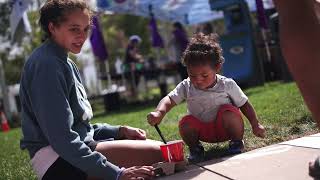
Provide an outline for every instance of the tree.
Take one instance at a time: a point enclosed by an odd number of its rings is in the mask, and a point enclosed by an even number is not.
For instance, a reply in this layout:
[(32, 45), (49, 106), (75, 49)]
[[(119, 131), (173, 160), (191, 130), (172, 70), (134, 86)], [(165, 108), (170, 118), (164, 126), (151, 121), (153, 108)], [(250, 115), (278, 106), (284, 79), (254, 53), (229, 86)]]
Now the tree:
[(150, 36), (149, 32), (148, 27), (149, 20), (147, 18), (130, 15), (117, 14), (113, 15), (109, 15), (101, 14), (100, 20), (100, 24), (105, 40), (109, 54), (108, 60), (111, 68), (116, 58), (116, 57), (120, 57), (124, 58), (125, 52), (126, 47), (130, 36), (135, 34), (140, 36), (143, 40), (141, 47), (142, 54), (147, 55), (151, 53), (151, 49)]
[(9, 24), (10, 7), (10, 4), (7, 2), (3, 3), (0, 3), (0, 35), (3, 36), (8, 36), (9, 34), (9, 28), (8, 30)]
[[(11, 113), (10, 112), (9, 107), (9, 103), (8, 99), (6, 83), (4, 70), (3, 65), (3, 58), (7, 53), (7, 47), (3, 47), (6, 43), (2, 43), (2, 49), (1, 47), (0, 50), (0, 82), (2, 95), (3, 101), (3, 105), (0, 110), (2, 111), (2, 108), (6, 114), (10, 118)], [(10, 7), (8, 2), (4, 3), (1, 3), (0, 6), (0, 38), (2, 42), (8, 41), (9, 39), (9, 28), (8, 30), (9, 25), (9, 21)]]

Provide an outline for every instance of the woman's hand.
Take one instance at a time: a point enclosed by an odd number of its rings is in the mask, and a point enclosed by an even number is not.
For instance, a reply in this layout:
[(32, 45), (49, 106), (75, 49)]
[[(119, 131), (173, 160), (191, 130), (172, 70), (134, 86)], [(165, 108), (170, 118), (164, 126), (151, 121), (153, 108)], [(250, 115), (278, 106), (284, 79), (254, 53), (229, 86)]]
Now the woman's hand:
[(121, 126), (120, 129), (120, 135), (121, 139), (139, 140), (145, 140), (146, 138), (146, 133), (145, 131), (141, 129), (128, 126)]
[(265, 137), (266, 130), (265, 130), (264, 126), (262, 126), (259, 122), (256, 126), (252, 127), (253, 133), (255, 136), (263, 138)]
[(152, 166), (134, 166), (129, 168), (128, 168), (124, 170), (123, 171), (120, 176), (119, 180), (146, 180), (151, 179), (155, 176), (154, 169)]

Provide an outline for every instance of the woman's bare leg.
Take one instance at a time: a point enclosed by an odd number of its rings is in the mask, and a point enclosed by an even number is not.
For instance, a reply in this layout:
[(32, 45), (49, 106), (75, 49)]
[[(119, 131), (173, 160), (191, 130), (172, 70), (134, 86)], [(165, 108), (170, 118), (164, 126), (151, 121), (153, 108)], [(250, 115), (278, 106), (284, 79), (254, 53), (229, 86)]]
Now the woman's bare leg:
[(118, 141), (113, 141), (99, 142), (97, 145), (95, 150), (101, 153), (107, 157), (108, 161), (120, 167), (142, 166), (143, 165), (151, 165), (157, 162), (163, 161), (162, 155), (160, 150), (160, 146), (161, 142), (157, 141), (149, 140), (116, 140)]

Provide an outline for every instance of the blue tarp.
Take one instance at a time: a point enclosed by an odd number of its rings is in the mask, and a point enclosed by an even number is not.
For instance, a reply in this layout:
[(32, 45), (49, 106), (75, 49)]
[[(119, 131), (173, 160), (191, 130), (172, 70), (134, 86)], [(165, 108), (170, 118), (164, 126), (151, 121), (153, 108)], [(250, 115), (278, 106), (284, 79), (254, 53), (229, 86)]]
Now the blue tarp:
[[(205, 22), (220, 18), (223, 16), (222, 12), (212, 11), (209, 5), (209, 0), (94, 0), (99, 11), (109, 11), (114, 13), (125, 14), (129, 14), (146, 17), (150, 17), (150, 9), (157, 20), (168, 21), (173, 22), (177, 21), (182, 23), (191, 25)], [(246, 0), (251, 11), (256, 11), (256, 7), (255, 0)], [(265, 9), (269, 9), (274, 7), (272, 0), (263, 0)]]

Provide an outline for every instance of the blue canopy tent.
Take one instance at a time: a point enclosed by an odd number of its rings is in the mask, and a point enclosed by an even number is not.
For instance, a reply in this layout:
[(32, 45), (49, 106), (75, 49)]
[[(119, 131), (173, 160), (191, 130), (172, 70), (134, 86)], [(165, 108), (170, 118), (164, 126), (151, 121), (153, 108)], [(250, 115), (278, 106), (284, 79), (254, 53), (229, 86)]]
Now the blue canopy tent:
[[(154, 18), (158, 20), (173, 22), (177, 21), (186, 25), (192, 25), (202, 23), (223, 17), (223, 13), (218, 11), (212, 11), (209, 4), (209, 0), (134, 0), (136, 1), (128, 0), (91, 0), (91, 2), (97, 11), (108, 11), (114, 13), (125, 14), (129, 14), (146, 17), (150, 17), (149, 7), (152, 6)], [(250, 11), (256, 11), (256, 4), (255, 0), (245, 0), (248, 4)], [(264, 8), (268, 9), (274, 7), (272, 0), (263, 0)]]

